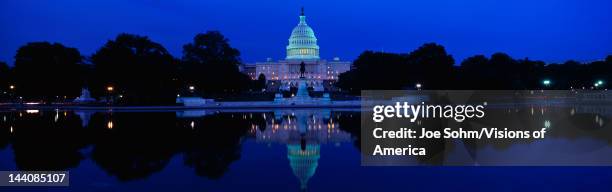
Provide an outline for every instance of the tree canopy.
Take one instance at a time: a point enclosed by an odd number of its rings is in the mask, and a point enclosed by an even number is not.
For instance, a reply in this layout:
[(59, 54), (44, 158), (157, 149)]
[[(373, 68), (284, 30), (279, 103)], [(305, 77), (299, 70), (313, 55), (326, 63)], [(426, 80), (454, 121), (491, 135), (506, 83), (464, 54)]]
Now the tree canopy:
[(234, 92), (243, 90), (249, 87), (250, 83), (248, 76), (240, 72), (238, 66), (240, 63), (240, 52), (236, 49), (230, 46), (228, 39), (223, 36), (220, 32), (216, 31), (207, 31), (209, 32), (197, 34), (194, 38), (192, 42), (183, 46), (183, 55), (180, 70), (180, 76), (185, 85), (183, 87), (194, 85), (199, 89), (197, 91), (206, 95), (212, 95), (220, 93)]
[(40, 42), (33, 42), (25, 45), (19, 48), (15, 57), (15, 67), (14, 69), (17, 93), (27, 99), (42, 99), (48, 101), (52, 101), (56, 99), (67, 97), (77, 97), (84, 82), (80, 72), (80, 65), (82, 60), (80, 52), (75, 48), (70, 48), (58, 43)]
[(174, 80), (176, 63), (174, 59), (162, 45), (151, 40), (147, 37), (143, 36), (128, 34), (120, 34), (114, 40), (110, 40), (90, 58), (95, 66), (95, 79), (92, 84), (95, 88), (91, 91), (95, 95), (104, 95), (107, 86), (112, 86), (115, 93), (122, 95), (125, 102), (136, 104), (147, 104), (174, 103), (176, 89)]
[(10, 80), (9, 75), (10, 77), (10, 69), (8, 65), (4, 62), (0, 61), (0, 90), (7, 90), (9, 85), (8, 84)]
[(340, 88), (347, 89), (355, 93), (365, 89), (402, 89), (412, 87), (417, 83), (426, 84), (430, 89), (441, 88), (454, 77), (453, 70), (454, 60), (451, 55), (447, 54), (443, 46), (432, 43), (428, 43), (408, 54), (401, 54), (366, 51), (361, 54), (354, 62), (354, 69), (340, 75), (340, 79), (337, 84)]

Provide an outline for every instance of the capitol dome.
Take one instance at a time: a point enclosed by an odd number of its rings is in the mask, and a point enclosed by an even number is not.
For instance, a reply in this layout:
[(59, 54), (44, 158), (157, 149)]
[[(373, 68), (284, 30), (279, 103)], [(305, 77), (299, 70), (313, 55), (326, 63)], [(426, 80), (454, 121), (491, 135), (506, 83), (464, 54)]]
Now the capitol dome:
[(286, 49), (287, 49), (287, 55), (286, 59), (291, 60), (319, 60), (319, 47), (317, 44), (317, 40), (315, 36), (314, 31), (306, 24), (305, 18), (304, 11), (302, 7), (302, 11), (300, 16), (300, 20), (297, 26), (293, 30), (289, 39), (289, 44)]

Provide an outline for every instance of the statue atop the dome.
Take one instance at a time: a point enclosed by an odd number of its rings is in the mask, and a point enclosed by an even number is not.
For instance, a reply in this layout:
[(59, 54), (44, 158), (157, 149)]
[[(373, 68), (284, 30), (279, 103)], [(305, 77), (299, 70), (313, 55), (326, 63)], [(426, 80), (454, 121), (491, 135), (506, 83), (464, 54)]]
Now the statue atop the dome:
[(319, 47), (317, 44), (317, 39), (313, 30), (306, 22), (306, 17), (304, 13), (304, 8), (302, 7), (301, 13), (299, 17), (299, 23), (294, 27), (288, 40), (288, 44), (286, 48), (287, 53), (286, 60), (319, 60)]
[(304, 77), (305, 69), (305, 63), (302, 61), (300, 64), (300, 78), (306, 78)]

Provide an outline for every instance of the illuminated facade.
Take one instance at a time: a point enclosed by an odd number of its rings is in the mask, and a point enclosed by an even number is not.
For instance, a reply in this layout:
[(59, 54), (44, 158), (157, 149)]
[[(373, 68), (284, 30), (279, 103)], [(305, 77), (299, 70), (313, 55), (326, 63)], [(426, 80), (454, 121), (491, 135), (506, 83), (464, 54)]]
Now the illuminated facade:
[(287, 158), (292, 171), (300, 182), (301, 191), (306, 191), (307, 186), (310, 179), (316, 172), (321, 154), (321, 150), (320, 146), (323, 144), (334, 144), (338, 146), (342, 143), (350, 143), (354, 142), (350, 133), (346, 132), (340, 130), (339, 115), (334, 116), (331, 111), (291, 110), (293, 111), (275, 111), (273, 118), (266, 118), (266, 125), (264, 130), (260, 130), (260, 126), (252, 123), (250, 132), (255, 135), (257, 143), (278, 144), (285, 144), (287, 147)]
[(306, 17), (302, 8), (298, 25), (293, 29), (286, 48), (286, 56), (284, 60), (274, 61), (270, 58), (263, 62), (257, 62), (253, 64), (247, 64), (241, 67), (242, 72), (250, 76), (253, 80), (257, 79), (260, 74), (264, 74), (267, 80), (271, 81), (280, 82), (281, 89), (288, 89), (292, 86), (296, 86), (298, 78), (300, 80), (300, 66), (302, 62), (305, 64), (305, 71), (304, 76), (308, 81), (308, 86), (312, 87), (317, 91), (323, 91), (323, 83), (328, 82), (336, 81), (339, 74), (350, 70), (351, 62), (341, 61), (337, 57), (330, 61), (320, 59), (319, 52), (319, 48), (315, 34), (311, 27), (306, 23)]

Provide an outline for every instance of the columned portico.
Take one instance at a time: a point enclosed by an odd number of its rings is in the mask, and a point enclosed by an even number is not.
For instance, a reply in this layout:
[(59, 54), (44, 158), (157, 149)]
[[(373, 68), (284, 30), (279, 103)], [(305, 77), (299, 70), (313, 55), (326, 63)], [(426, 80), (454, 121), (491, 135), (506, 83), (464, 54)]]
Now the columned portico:
[[(339, 74), (350, 70), (351, 62), (343, 61), (336, 57), (331, 61), (320, 59), (318, 41), (312, 28), (307, 23), (303, 8), (299, 18), (299, 23), (292, 31), (288, 40), (288, 44), (286, 48), (286, 56), (284, 60), (274, 61), (270, 58), (265, 62), (258, 62), (254, 64), (249, 64), (242, 66), (242, 70), (253, 79), (257, 79), (260, 74), (263, 74), (268, 81), (280, 82), (280, 88), (284, 90), (288, 90), (292, 87), (297, 87), (299, 79), (305, 80), (308, 87), (312, 87), (316, 91), (324, 91), (324, 83), (328, 81), (336, 81)], [(304, 78), (300, 79), (301, 73), (301, 63), (304, 63)]]

